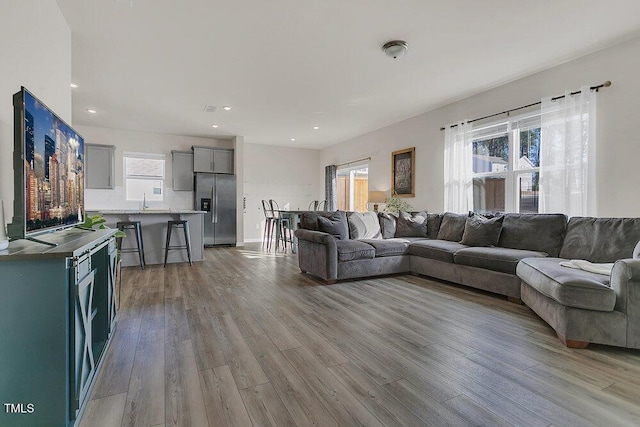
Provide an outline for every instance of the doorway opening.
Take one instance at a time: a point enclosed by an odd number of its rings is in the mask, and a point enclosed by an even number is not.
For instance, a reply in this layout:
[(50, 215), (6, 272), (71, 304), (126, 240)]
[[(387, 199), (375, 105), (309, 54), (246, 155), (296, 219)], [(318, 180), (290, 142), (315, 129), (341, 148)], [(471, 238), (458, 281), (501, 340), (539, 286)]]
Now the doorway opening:
[(368, 195), (368, 164), (337, 170), (337, 209), (344, 211), (356, 211), (363, 212), (367, 211)]

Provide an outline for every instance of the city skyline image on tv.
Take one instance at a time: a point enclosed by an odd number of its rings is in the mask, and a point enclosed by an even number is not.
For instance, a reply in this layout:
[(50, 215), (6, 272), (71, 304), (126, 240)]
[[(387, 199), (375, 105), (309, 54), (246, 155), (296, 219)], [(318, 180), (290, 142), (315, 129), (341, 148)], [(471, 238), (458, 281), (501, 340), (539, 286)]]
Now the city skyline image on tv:
[(47, 229), (79, 223), (79, 214), (84, 207), (84, 139), (26, 90), (24, 90), (24, 148), (26, 233)]

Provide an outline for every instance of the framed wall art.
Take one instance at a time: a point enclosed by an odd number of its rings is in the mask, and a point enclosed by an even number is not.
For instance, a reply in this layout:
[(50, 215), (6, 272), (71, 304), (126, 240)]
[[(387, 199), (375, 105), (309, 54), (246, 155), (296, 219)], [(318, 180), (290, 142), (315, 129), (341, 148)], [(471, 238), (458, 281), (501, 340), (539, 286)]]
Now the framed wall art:
[(405, 149), (392, 152), (392, 177), (391, 196), (396, 195), (399, 197), (415, 197), (415, 147)]

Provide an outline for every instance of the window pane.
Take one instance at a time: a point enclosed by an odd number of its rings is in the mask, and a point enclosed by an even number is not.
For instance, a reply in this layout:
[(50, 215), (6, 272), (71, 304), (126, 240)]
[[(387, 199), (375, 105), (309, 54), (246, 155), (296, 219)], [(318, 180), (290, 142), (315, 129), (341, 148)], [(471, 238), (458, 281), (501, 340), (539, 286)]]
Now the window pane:
[(473, 190), (474, 212), (484, 213), (495, 212), (505, 212), (505, 177), (482, 177), (482, 178), (473, 178)]
[(535, 172), (532, 173), (518, 174), (519, 186), (519, 213), (538, 213), (539, 199), (539, 173)]
[(475, 141), (473, 143), (473, 173), (502, 172), (509, 170), (509, 148), (508, 135), (494, 138)]
[(357, 168), (341, 169), (337, 171), (337, 209), (345, 211), (359, 211), (363, 212), (367, 210), (368, 192), (368, 167), (361, 167)]
[(520, 156), (518, 162), (518, 169), (526, 169), (540, 166), (540, 128), (533, 128), (520, 131)]

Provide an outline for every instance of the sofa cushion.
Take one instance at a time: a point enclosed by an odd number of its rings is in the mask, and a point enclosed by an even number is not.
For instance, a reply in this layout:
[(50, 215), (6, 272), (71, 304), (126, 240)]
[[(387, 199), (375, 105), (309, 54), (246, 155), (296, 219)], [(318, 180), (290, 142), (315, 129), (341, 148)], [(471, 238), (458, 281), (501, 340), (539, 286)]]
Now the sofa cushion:
[(571, 217), (568, 223), (567, 232), (560, 253), (560, 258), (575, 259), (582, 259), (597, 263), (605, 263), (614, 262), (619, 259), (632, 258), (634, 247), (640, 239), (640, 218), (609, 218)]
[(466, 220), (469, 214), (458, 214), (447, 212), (443, 216), (437, 237), (438, 240), (445, 240), (455, 242), (460, 242), (463, 236)]
[(454, 256), (454, 263), (459, 264), (466, 265), (515, 275), (517, 263), (523, 258), (536, 257), (546, 257), (547, 253), (516, 249), (495, 247), (469, 247), (457, 251)]
[(375, 249), (370, 245), (361, 241), (348, 239), (346, 240), (336, 240), (336, 244), (338, 255), (338, 262), (366, 259), (373, 259), (375, 256)]
[(516, 269), (519, 278), (537, 291), (565, 306), (584, 309), (609, 312), (614, 309), (616, 298), (615, 292), (609, 287), (610, 281), (609, 276), (584, 271), (560, 266), (559, 262), (565, 260), (560, 258), (527, 258), (520, 261)]
[(461, 243), (469, 246), (488, 247), (497, 245), (501, 231), (504, 217), (502, 216), (495, 217), (490, 219), (478, 214), (474, 214), (466, 219), (463, 236), (461, 240)]
[(365, 239), (361, 241), (370, 245), (375, 248), (375, 257), (392, 256), (403, 255), (407, 253), (410, 242), (410, 240), (402, 238), (393, 238), (389, 239)]
[(554, 257), (558, 256), (566, 230), (567, 224), (567, 216), (563, 214), (525, 214), (509, 213), (504, 215), (501, 234), (498, 242), (498, 246), (502, 247), (535, 251), (540, 252), (545, 252)]
[(428, 237), (432, 239), (437, 239), (439, 231), (442, 221), (444, 214), (437, 214), (427, 213), (427, 227)]
[(324, 232), (332, 235), (338, 239), (343, 240), (348, 238), (348, 234), (346, 233), (346, 229), (343, 216), (338, 213), (340, 212), (335, 212), (332, 216), (328, 217), (322, 216), (318, 216), (317, 220), (318, 222), (318, 231)]
[(379, 219), (382, 237), (385, 239), (392, 238), (395, 236), (396, 229), (396, 225), (397, 217), (393, 214), (382, 212), (378, 214)]
[(633, 258), (637, 259), (640, 258), (640, 240), (636, 245), (633, 252), (632, 257)]
[(369, 211), (367, 212), (350, 212), (347, 216), (348, 221), (349, 235), (351, 239), (376, 239), (382, 237), (381, 232), (380, 225), (377, 214), (374, 212)]
[(411, 214), (404, 212), (400, 212), (397, 220), (395, 237), (401, 238), (404, 237), (428, 237), (427, 230), (427, 212), (420, 212), (415, 214)]
[(467, 247), (467, 246), (459, 243), (445, 240), (421, 240), (410, 244), (409, 249), (409, 254), (446, 262), (453, 263), (454, 261), (454, 254), (459, 250)]

